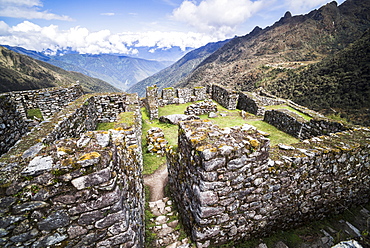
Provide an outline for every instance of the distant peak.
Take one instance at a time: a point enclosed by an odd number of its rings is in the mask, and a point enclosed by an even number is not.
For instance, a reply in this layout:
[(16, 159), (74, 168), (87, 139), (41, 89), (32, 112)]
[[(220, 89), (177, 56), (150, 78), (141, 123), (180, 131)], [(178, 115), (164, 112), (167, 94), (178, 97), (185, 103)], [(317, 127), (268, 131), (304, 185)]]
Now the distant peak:
[(259, 33), (259, 32), (263, 29), (258, 26), (256, 26), (250, 33), (251, 35), (255, 35)]
[(291, 12), (289, 11), (287, 11), (284, 16), (284, 20), (286, 18), (291, 18), (292, 16)]

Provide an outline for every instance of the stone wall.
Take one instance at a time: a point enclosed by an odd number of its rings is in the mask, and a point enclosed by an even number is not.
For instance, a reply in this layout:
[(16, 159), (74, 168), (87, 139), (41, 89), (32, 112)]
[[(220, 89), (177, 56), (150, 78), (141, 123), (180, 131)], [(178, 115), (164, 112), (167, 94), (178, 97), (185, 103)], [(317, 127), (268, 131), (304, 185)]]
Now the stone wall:
[(217, 113), (217, 104), (215, 104), (212, 100), (208, 99), (210, 100), (206, 100), (195, 103), (188, 106), (184, 112), (184, 114), (189, 115), (200, 115), (207, 114), (211, 112)]
[[(160, 105), (162, 106), (175, 103), (175, 98), (177, 97), (177, 93), (173, 87), (168, 87), (170, 88), (164, 88), (161, 93), (161, 103)], [(178, 101), (177, 102), (178, 104)]]
[(82, 95), (83, 93), (82, 87), (78, 84), (75, 84), (70, 87), (66, 88), (54, 87), (56, 88), (46, 88), (38, 90), (20, 91), (16, 91), (3, 94), (4, 95), (10, 95), (13, 100), (17, 104), (17, 109), (26, 119), (27, 110), (30, 109), (39, 108), (44, 118), (47, 119), (51, 117), (54, 114), (60, 111), (68, 105), (68, 103), (72, 102)]
[(190, 121), (180, 123), (178, 151), (168, 155), (169, 179), (171, 191), (179, 209), (182, 220), (198, 247), (213, 247), (226, 242), (267, 235), (274, 231), (293, 227), (308, 221), (319, 219), (330, 213), (338, 212), (353, 204), (360, 204), (368, 201), (370, 194), (370, 139), (370, 130), (363, 128), (325, 136), (294, 145), (288, 150), (270, 149), (268, 139), (261, 136), (253, 127), (246, 125), (239, 127), (220, 129), (209, 122), (199, 121)]
[[(43, 122), (40, 127), (23, 137), (21, 141), (0, 159), (0, 247), (12, 247), (22, 245), (26, 247), (46, 247), (50, 246), (81, 247), (143, 247), (144, 231), (143, 217), (144, 213), (143, 205), (144, 201), (142, 175), (141, 132), (140, 106), (127, 105), (124, 109), (132, 111), (132, 115), (125, 115), (115, 130), (84, 132), (87, 126), (95, 127), (98, 120), (98, 110), (100, 103), (104, 103), (107, 96), (97, 95), (82, 97), (47, 122)], [(117, 99), (122, 99), (122, 95), (110, 95)], [(127, 95), (127, 97), (134, 97), (138, 103), (137, 96)], [(79, 138), (66, 138), (69, 136), (76, 136)]]
[(237, 93), (229, 89), (224, 88), (220, 86), (214, 84), (213, 86), (212, 84), (212, 99), (219, 103), (222, 106), (230, 110), (235, 110), (237, 107), (238, 97), (239, 97)]
[(100, 95), (94, 96), (94, 101), (97, 106), (98, 118), (98, 122), (115, 122), (117, 119), (119, 113), (123, 112), (127, 112), (136, 111), (140, 103), (138, 98), (136, 94), (120, 93), (112, 93), (110, 94)]
[(266, 111), (264, 117), (264, 121), (293, 136), (302, 140), (307, 139), (318, 136), (348, 130), (348, 127), (342, 123), (325, 118), (315, 118), (308, 121), (299, 115), (289, 110), (285, 109), (280, 109), (276, 110), (270, 110)]
[(145, 103), (146, 109), (148, 113), (150, 120), (157, 119), (159, 118), (158, 113), (158, 109), (159, 105), (158, 100), (158, 88), (155, 86), (150, 86), (146, 88), (146, 94)]
[(11, 99), (10, 95), (2, 95), (0, 98), (0, 155), (4, 154), (28, 131), (27, 124), (24, 120), (22, 116), (16, 109), (15, 103)]
[(289, 103), (285, 100), (280, 98), (275, 98), (258, 95), (259, 94), (248, 92), (240, 92), (237, 107), (237, 109), (243, 110), (250, 113), (255, 114), (253, 115), (263, 116), (265, 112), (265, 110), (264, 106), (278, 105), (283, 104), (287, 104)]
[(181, 104), (189, 102), (199, 101), (204, 100), (209, 98), (206, 87), (196, 87), (192, 89), (184, 88), (178, 88), (176, 89), (172, 87), (168, 88), (166, 88), (162, 90), (161, 96), (158, 100), (159, 104), (161, 107), (165, 106), (169, 104)]
[(158, 107), (162, 107), (171, 104), (182, 104), (184, 103), (209, 99), (209, 97), (207, 93), (207, 89), (204, 87), (196, 87), (192, 89), (185, 88), (181, 88), (175, 89), (171, 87), (163, 89), (159, 94), (157, 86), (151, 86), (146, 88), (145, 106), (148, 112), (149, 117), (151, 120), (159, 118), (158, 113)]
[(92, 132), (88, 133), (80, 139), (65, 139), (57, 142), (49, 147), (45, 147), (35, 156), (25, 159), (20, 159), (16, 162), (22, 169), (20, 174), (6, 188), (2, 187), (0, 206), (2, 217), (0, 223), (1, 236), (0, 243), (2, 247), (13, 247), (21, 244), (25, 247), (46, 247), (56, 245), (67, 247), (119, 247), (123, 245), (127, 247), (143, 247), (143, 190), (140, 164), (137, 160), (137, 154), (135, 149), (126, 145), (124, 131), (113, 131), (107, 132)]

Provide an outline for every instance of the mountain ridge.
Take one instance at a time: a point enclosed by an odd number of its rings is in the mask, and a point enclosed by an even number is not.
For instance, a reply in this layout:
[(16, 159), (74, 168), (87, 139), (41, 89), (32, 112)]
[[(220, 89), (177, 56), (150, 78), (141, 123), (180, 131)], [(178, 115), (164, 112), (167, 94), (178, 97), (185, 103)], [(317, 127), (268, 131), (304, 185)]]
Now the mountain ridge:
[(228, 42), (230, 40), (223, 40), (225, 41), (213, 42), (189, 52), (176, 62), (172, 65), (149, 77), (139, 82), (128, 89), (128, 92), (134, 93), (138, 93), (141, 97), (145, 96), (145, 91), (147, 86), (156, 85), (160, 89), (172, 86), (178, 81), (185, 77), (187, 75), (205, 58)]
[(90, 77), (83, 74), (82, 73), (67, 71), (42, 61), (34, 59), (28, 56), (17, 53), (0, 45), (0, 92), (4, 92), (24, 90), (40, 89), (40, 88), (61, 86), (64, 87), (79, 82), (86, 93), (99, 92), (116, 92), (120, 90), (105, 82), (99, 79)]
[(331, 2), (324, 6), (305, 15), (292, 16), (288, 13), (273, 25), (261, 30), (257, 28), (247, 35), (235, 38), (202, 61), (187, 78), (174, 85), (180, 87), (199, 85), (203, 85), (213, 82), (235, 87), (237, 89), (249, 88), (242, 85), (244, 85), (254, 81), (252, 70), (259, 66), (269, 63), (273, 63), (297, 61), (309, 61), (320, 60), (331, 53), (341, 50), (357, 38), (370, 26), (369, 5), (366, 1), (360, 0), (348, 0), (338, 7), (336, 2)]
[(25, 49), (20, 47), (4, 46), (11, 50), (48, 63), (69, 71), (74, 71), (82, 73), (88, 76), (98, 78), (109, 83), (118, 89), (125, 90), (132, 85), (145, 78), (152, 75), (157, 72), (173, 63), (169, 61), (156, 61), (122, 55), (104, 54), (94, 55), (96, 54), (86, 54), (70, 53), (63, 55), (47, 55), (44, 53)]

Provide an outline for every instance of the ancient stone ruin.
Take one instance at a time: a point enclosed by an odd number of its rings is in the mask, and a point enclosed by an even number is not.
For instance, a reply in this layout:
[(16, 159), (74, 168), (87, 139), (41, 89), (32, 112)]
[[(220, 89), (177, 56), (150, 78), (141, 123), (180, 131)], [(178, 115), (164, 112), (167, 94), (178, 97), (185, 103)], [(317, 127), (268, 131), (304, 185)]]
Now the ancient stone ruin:
[[(144, 232), (143, 213), (144, 203), (142, 173), (141, 134), (141, 117), (137, 95), (123, 94), (84, 96), (80, 98), (27, 134), (0, 159), (1, 166), (0, 173), (1, 191), (0, 208), (2, 217), (0, 223), (1, 236), (0, 243), (2, 247), (13, 247), (21, 244), (25, 247), (47, 247), (59, 244), (65, 247), (117, 247), (121, 245), (128, 247), (143, 247)], [(106, 131), (94, 131), (99, 120), (108, 120), (119, 121), (114, 130)]]
[(184, 113), (187, 115), (199, 115), (208, 114), (212, 112), (217, 112), (217, 106), (213, 101), (208, 99), (208, 100), (201, 101), (188, 106)]
[[(148, 139), (157, 150), (166, 155), (169, 174), (169, 187), (180, 214), (180, 219), (198, 247), (213, 247), (224, 243), (266, 235), (276, 230), (294, 227), (308, 221), (320, 219), (330, 212), (339, 212), (352, 205), (364, 203), (369, 199), (370, 187), (370, 130), (363, 127), (354, 127), (328, 119), (313, 111), (286, 100), (260, 93), (237, 92), (218, 85), (190, 89), (180, 89), (168, 88), (159, 93), (157, 87), (148, 87), (144, 104), (151, 119), (158, 119), (158, 108), (170, 104), (179, 104), (196, 101), (215, 101), (227, 109), (239, 109), (263, 117), (265, 121), (302, 141), (296, 144), (271, 146), (266, 134), (247, 124), (221, 129), (210, 121), (200, 119), (179, 121), (178, 149), (161, 149), (167, 145), (160, 130), (153, 129), (148, 135)], [(0, 96), (0, 186), (0, 247), (54, 247), (144, 247), (144, 200), (142, 171), (143, 167), (141, 136), (142, 136), (140, 101), (137, 95), (123, 93), (83, 95), (78, 84), (66, 89), (54, 88), (45, 90), (7, 93)], [(39, 108), (45, 120), (31, 130), (27, 120), (27, 109)], [(284, 104), (310, 117), (306, 120), (296, 113), (286, 109), (268, 109), (267, 106)], [(114, 127), (107, 131), (95, 131), (99, 123), (115, 122)], [(194, 104), (202, 110), (200, 102)]]
[(271, 149), (269, 140), (248, 125), (226, 129), (221, 129), (210, 122), (200, 120), (180, 123), (178, 151), (168, 155), (169, 178), (174, 198), (178, 205), (183, 222), (190, 232), (193, 240), (197, 242), (197, 247), (211, 247), (234, 240), (266, 235), (275, 230), (279, 230), (301, 224), (309, 220), (316, 220), (331, 212), (338, 212), (353, 204), (360, 204), (368, 201), (370, 184), (369, 169), (370, 130), (365, 128), (356, 129), (311, 139), (291, 146), (289, 150)]

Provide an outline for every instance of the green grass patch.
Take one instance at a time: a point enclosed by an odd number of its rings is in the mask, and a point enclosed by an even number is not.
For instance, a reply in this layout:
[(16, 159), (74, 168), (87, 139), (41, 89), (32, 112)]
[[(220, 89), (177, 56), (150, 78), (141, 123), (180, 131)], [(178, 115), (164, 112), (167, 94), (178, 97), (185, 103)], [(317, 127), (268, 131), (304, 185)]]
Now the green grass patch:
[(337, 114), (333, 114), (326, 116), (329, 118), (336, 121), (342, 122), (346, 124), (350, 124), (350, 120), (349, 122), (348, 119), (347, 119), (343, 117), (342, 117), (340, 113), (335, 113)]
[(313, 118), (309, 116), (289, 106), (285, 105), (273, 105), (271, 106), (265, 106), (266, 110), (279, 109), (286, 109), (291, 111), (299, 115), (305, 119), (305, 120), (309, 121)]
[(281, 131), (275, 127), (263, 121), (247, 121), (249, 120), (245, 121), (249, 124), (254, 126), (259, 130), (266, 132), (270, 134), (269, 138), (272, 146), (280, 143), (287, 144), (291, 144), (299, 142), (299, 140), (290, 135), (285, 133), (286, 132)]
[(159, 167), (165, 163), (166, 163), (166, 158), (156, 154), (147, 153), (145, 148), (145, 152), (143, 149), (143, 175), (149, 175), (154, 173)]
[(128, 128), (134, 125), (135, 123), (135, 116), (134, 112), (121, 112), (118, 116), (117, 120), (117, 124), (124, 124), (125, 127)]
[(35, 117), (41, 120), (45, 120), (44, 119), (42, 115), (41, 110), (39, 108), (36, 108), (32, 109), (27, 109), (27, 118), (31, 119), (35, 119)]
[(97, 130), (101, 130), (108, 131), (110, 129), (114, 129), (114, 127), (116, 123), (112, 122), (105, 122), (103, 123), (98, 123), (96, 129)]
[(166, 158), (156, 154), (147, 153), (147, 149), (146, 136), (148, 130), (153, 127), (158, 127), (162, 129), (164, 133), (165, 138), (170, 146), (177, 146), (178, 126), (159, 122), (159, 120), (150, 120), (147, 112), (145, 108), (141, 108), (142, 118), (142, 140), (143, 162), (143, 174), (146, 175), (154, 173), (158, 168), (166, 162)]
[(195, 103), (196, 102), (187, 102), (189, 103), (179, 104), (173, 104), (167, 105), (163, 107), (160, 107), (158, 111), (159, 116), (162, 116), (174, 114), (184, 114), (184, 112), (188, 106)]
[[(217, 115), (219, 116), (210, 120), (221, 128), (236, 126), (240, 126), (246, 123), (251, 124), (260, 130), (270, 134), (271, 145), (275, 145), (280, 143), (289, 144), (300, 142), (299, 140), (283, 132), (263, 121), (256, 121), (256, 117), (253, 115), (249, 115), (251, 119), (249, 121), (242, 118), (240, 110), (229, 110), (218, 104), (217, 105), (218, 112), (226, 115), (224, 116)], [(178, 131), (178, 126), (166, 123), (162, 123), (157, 120), (150, 120), (147, 112), (145, 108), (141, 108), (142, 118), (142, 142), (144, 169), (143, 174), (151, 174), (162, 165), (166, 162), (165, 158), (154, 154), (147, 153), (146, 135), (148, 130), (153, 127), (158, 127), (162, 129), (169, 145), (177, 147)], [(183, 114), (188, 105), (195, 104), (192, 102), (177, 105), (176, 104), (168, 105), (159, 108), (159, 116), (175, 114)], [(199, 116), (202, 119), (209, 119), (207, 114)], [(291, 107), (285, 106), (289, 109)]]

